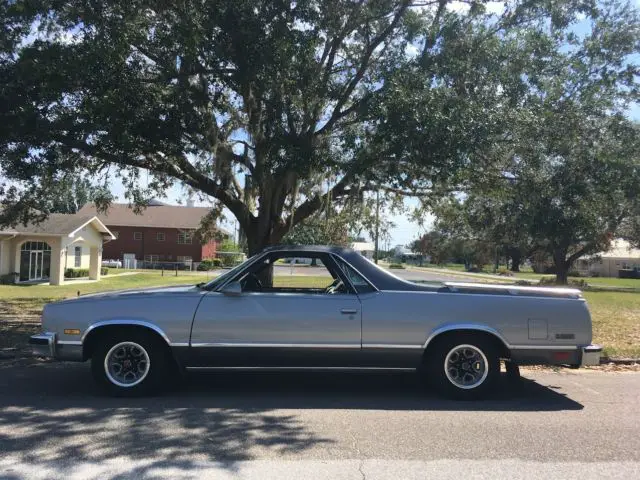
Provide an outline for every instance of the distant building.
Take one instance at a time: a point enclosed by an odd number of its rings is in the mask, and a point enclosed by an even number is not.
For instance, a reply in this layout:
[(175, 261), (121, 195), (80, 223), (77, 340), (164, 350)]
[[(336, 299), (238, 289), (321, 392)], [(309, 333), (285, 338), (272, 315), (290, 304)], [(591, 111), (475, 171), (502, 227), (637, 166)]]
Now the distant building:
[(619, 270), (640, 270), (640, 249), (632, 248), (628, 241), (621, 239), (612, 240), (611, 248), (607, 251), (588, 257), (577, 260), (574, 267), (582, 274), (586, 275), (595, 274), (607, 277), (619, 277)]
[(412, 252), (410, 249), (402, 245), (396, 245), (393, 250), (393, 257), (394, 261), (404, 263), (417, 264), (421, 265), (424, 261), (428, 262), (429, 260), (425, 260), (421, 254)]
[[(87, 215), (96, 215), (117, 238), (104, 246), (103, 259), (121, 259), (125, 267), (135, 265), (134, 261), (157, 262), (179, 262), (187, 264), (215, 256), (218, 244), (217, 240), (211, 240), (204, 244), (199, 243), (194, 235), (200, 225), (202, 218), (211, 211), (206, 207), (180, 206), (168, 205), (158, 201), (154, 201), (138, 215), (126, 204), (112, 204), (106, 214), (98, 213), (94, 204), (86, 204), (78, 214)], [(222, 236), (230, 236), (228, 232), (220, 229)]]
[(375, 245), (371, 242), (353, 242), (348, 246), (352, 249), (359, 252), (364, 256), (369, 259), (373, 259), (374, 254), (375, 250)]
[(0, 230), (0, 275), (12, 275), (16, 282), (41, 282), (48, 281), (52, 285), (64, 284), (64, 269), (88, 269), (89, 279), (100, 280), (102, 253), (103, 249), (114, 237), (107, 227), (93, 214), (77, 214), (52, 214), (41, 223), (20, 224), (13, 228)]

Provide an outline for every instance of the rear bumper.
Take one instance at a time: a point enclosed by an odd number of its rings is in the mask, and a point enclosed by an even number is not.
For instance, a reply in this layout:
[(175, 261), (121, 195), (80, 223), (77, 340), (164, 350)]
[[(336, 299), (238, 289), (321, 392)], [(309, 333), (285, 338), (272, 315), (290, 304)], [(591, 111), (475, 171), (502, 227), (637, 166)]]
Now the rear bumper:
[(519, 365), (568, 365), (576, 367), (595, 365), (599, 365), (602, 352), (602, 346), (598, 345), (588, 345), (584, 346), (568, 347), (564, 348), (552, 347), (518, 348), (511, 350), (511, 359)]
[(599, 365), (602, 354), (603, 348), (601, 345), (593, 345), (582, 347), (582, 351), (581, 366)]
[(34, 355), (68, 361), (83, 361), (83, 350), (81, 342), (62, 342), (58, 341), (56, 333), (52, 332), (44, 332), (30, 337), (29, 342)]

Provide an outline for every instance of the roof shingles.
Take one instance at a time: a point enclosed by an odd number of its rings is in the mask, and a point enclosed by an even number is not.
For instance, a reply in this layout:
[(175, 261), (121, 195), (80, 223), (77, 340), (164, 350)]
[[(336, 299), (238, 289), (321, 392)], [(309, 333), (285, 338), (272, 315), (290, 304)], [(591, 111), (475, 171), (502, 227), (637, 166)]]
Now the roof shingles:
[(43, 221), (39, 223), (30, 223), (26, 225), (19, 224), (14, 227), (2, 231), (6, 233), (41, 234), (56, 235), (66, 235), (71, 233), (75, 230), (91, 220), (95, 216), (88, 214), (79, 214), (51, 214)]
[(96, 215), (105, 225), (110, 226), (150, 227), (163, 228), (196, 229), (200, 226), (200, 222), (205, 215), (211, 211), (206, 207), (190, 207), (167, 205), (151, 205), (142, 210), (140, 214), (136, 214), (132, 208), (126, 204), (111, 204), (106, 214), (98, 212), (94, 204), (87, 204), (80, 210), (79, 214), (92, 215)]

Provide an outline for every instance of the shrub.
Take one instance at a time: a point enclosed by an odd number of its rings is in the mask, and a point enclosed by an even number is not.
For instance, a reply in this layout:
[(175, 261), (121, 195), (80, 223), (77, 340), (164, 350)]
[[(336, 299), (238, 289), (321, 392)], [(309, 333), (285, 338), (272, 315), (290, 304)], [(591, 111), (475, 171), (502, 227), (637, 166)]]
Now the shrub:
[(551, 276), (544, 276), (546, 277), (541, 277), (539, 280), (539, 285), (555, 285), (556, 283), (556, 278)]
[(242, 255), (243, 254), (240, 253), (236, 254), (230, 254), (222, 255), (222, 257), (218, 260), (221, 260), (222, 264), (222, 266), (227, 267), (232, 267), (241, 262), (242, 260)]
[(509, 277), (513, 276), (513, 272), (511, 272), (508, 268), (504, 267), (499, 267), (496, 273), (499, 275), (504, 276), (509, 276)]
[(73, 278), (88, 277), (89, 275), (89, 270), (87, 269), (79, 269), (69, 268), (65, 270), (64, 277), (67, 278)]
[(572, 270), (568, 271), (568, 277), (580, 277), (582, 276), (581, 272), (580, 272), (576, 270)]
[(19, 277), (19, 273), (15, 272), (11, 272), (13, 273), (8, 273), (1, 276), (0, 277), (0, 284), (5, 285), (11, 285), (17, 283), (17, 281)]
[(532, 284), (532, 282), (525, 280), (520, 279), (515, 281), (515, 285), (522, 286), (531, 286)]
[(222, 267), (223, 265), (222, 260), (218, 258), (215, 258), (211, 259), (204, 259), (198, 264), (197, 269), (199, 271), (207, 271)]
[(110, 270), (106, 267), (101, 267), (101, 275), (108, 275), (109, 271)]
[[(583, 288), (588, 287), (588, 283), (583, 279), (569, 279), (568, 286), (574, 287), (578, 287)], [(542, 277), (539, 282), (539, 285), (557, 285), (555, 277)]]
[(389, 265), (390, 270), (391, 269), (405, 269), (405, 267), (403, 264), (399, 263), (393, 263)]

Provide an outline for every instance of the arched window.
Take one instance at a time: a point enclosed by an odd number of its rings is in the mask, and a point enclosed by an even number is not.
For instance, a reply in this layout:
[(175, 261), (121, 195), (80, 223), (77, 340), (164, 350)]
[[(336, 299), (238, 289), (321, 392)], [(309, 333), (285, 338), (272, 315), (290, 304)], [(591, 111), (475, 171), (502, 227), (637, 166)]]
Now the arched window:
[(28, 241), (23, 243), (21, 247), (20, 268), (20, 281), (30, 281), (45, 280), (49, 278), (50, 274), (51, 252), (51, 247), (47, 242), (39, 241)]

